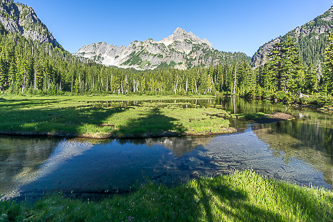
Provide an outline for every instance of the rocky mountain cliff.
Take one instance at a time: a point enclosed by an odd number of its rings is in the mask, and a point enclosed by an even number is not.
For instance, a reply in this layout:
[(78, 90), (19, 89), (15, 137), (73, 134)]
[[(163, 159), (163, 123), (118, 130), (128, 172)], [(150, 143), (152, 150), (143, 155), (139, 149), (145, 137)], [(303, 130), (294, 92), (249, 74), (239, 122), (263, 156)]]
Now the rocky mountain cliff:
[(267, 43), (261, 47), (259, 49), (252, 58), (252, 66), (257, 67), (265, 64), (268, 58), (269, 53), (275, 43), (283, 41), (287, 38), (288, 34), (295, 41), (297, 46), (300, 50), (301, 56), (305, 64), (317, 64), (324, 59), (324, 53), (327, 43), (326, 41), (328, 37), (329, 33), (333, 31), (333, 5), (330, 9), (323, 14), (317, 17), (313, 20), (289, 32), (285, 35), (277, 38)]
[(2, 32), (7, 31), (5, 32), (19, 33), (25, 37), (32, 40), (36, 40), (42, 43), (50, 43), (54, 46), (60, 46), (53, 36), (49, 31), (45, 25), (40, 21), (35, 12), (32, 8), (23, 4), (16, 3), (12, 0), (0, 0), (0, 29)]
[(245, 53), (232, 53), (222, 52), (214, 49), (211, 43), (206, 39), (201, 39), (193, 34), (192, 32), (187, 32), (181, 28), (177, 28), (172, 35), (159, 41), (154, 41), (152, 38), (142, 42), (138, 41), (131, 42), (128, 47), (111, 45), (102, 42), (83, 46), (75, 55), (91, 59), (107, 66), (115, 66), (123, 68), (133, 68), (141, 70), (148, 69), (154, 69), (160, 67), (173, 67), (179, 69), (185, 69), (197, 66), (205, 66), (216, 65), (220, 63), (228, 63), (244, 59), (248, 60), (250, 59)]

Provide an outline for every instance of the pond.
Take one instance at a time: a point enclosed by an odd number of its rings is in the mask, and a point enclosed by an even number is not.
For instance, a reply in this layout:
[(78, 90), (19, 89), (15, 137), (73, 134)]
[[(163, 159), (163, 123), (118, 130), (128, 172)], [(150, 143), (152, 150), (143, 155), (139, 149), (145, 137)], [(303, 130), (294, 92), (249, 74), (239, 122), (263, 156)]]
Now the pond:
[[(259, 112), (272, 113), (277, 111), (291, 114), (295, 116), (294, 120), (264, 125), (235, 120), (231, 120), (232, 126), (238, 128), (238, 133), (208, 137), (173, 137), (121, 140), (101, 140), (15, 137), (0, 136), (0, 193), (1, 199), (10, 198), (37, 198), (47, 193), (61, 192), (67, 196), (79, 198), (99, 198), (118, 193), (127, 193), (132, 191), (134, 187), (151, 180), (170, 186), (175, 186), (196, 178), (200, 176), (213, 176), (230, 173), (237, 169), (252, 169), (261, 174), (268, 177), (283, 180), (303, 186), (314, 186), (331, 189), (333, 184), (333, 118), (331, 114), (322, 113), (308, 108), (294, 108), (282, 105), (274, 105), (260, 101), (254, 101), (248, 102), (242, 99), (234, 98), (220, 98), (215, 100), (197, 101), (182, 101), (183, 105), (203, 107), (212, 106), (220, 106), (233, 113), (252, 113)], [(173, 103), (176, 101), (157, 101), (161, 103)]]

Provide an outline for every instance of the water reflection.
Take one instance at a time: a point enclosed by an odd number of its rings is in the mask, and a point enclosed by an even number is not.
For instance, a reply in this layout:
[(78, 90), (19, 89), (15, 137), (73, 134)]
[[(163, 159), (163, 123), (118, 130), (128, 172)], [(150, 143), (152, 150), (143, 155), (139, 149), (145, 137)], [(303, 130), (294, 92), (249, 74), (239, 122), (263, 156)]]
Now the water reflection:
[(44, 138), (33, 138), (7, 137), (1, 136), (0, 141), (0, 194), (9, 193), (15, 192), (15, 189), (25, 183), (33, 181), (38, 177), (38, 173), (40, 166), (47, 161), (54, 150), (58, 142), (56, 139)]
[[(61, 142), (48, 161), (45, 165), (46, 166), (38, 180), (31, 184), (25, 186), (20, 190), (25, 190), (25, 193), (32, 191), (36, 187), (43, 189), (55, 190), (60, 189), (66, 192), (82, 193), (121, 192), (125, 192), (130, 190), (131, 186), (138, 181), (143, 182), (146, 176), (151, 179), (167, 185), (178, 184), (189, 179), (181, 176), (180, 170), (182, 167), (182, 158), (186, 157), (193, 150), (210, 142), (211, 138), (177, 138), (161, 138), (133, 140), (105, 140), (101, 143), (86, 145), (88, 143), (81, 140), (73, 140)], [(69, 149), (73, 152), (63, 152)], [(53, 167), (50, 169), (55, 164), (57, 168)], [(79, 154), (75, 151), (81, 151)], [(41, 192), (36, 190), (33, 192)]]
[(300, 123), (300, 121), (294, 120), (267, 125), (257, 125), (252, 127), (252, 128), (256, 134), (261, 140), (270, 145), (270, 148), (273, 149), (275, 154), (282, 157), (287, 164), (293, 157), (304, 161), (322, 172), (326, 183), (333, 184), (333, 157), (332, 152), (333, 148), (332, 133), (333, 133), (332, 129), (320, 127), (318, 123), (308, 124)]
[[(326, 178), (331, 165), (327, 165), (327, 158), (323, 155), (318, 157), (323, 163), (318, 171), (309, 164), (304, 162), (298, 158), (298, 152), (291, 153), (286, 162), (286, 155), (276, 155), (278, 148), (266, 144), (261, 138), (261, 128), (253, 128), (249, 127), (242, 133), (205, 138), (186, 137), (182, 138), (163, 138), (125, 141), (109, 140), (102, 143), (98, 142), (94, 143), (80, 140), (63, 140), (56, 142), (41, 143), (37, 140), (32, 140), (30, 146), (26, 146), (23, 152), (12, 150), (12, 155), (17, 156), (17, 162), (8, 163), (9, 158), (1, 158), (1, 169), (5, 172), (0, 182), (2, 189), (3, 197), (14, 197), (18, 195), (34, 197), (39, 197), (48, 192), (55, 192), (60, 190), (67, 195), (75, 197), (103, 195), (113, 193), (130, 192), (133, 184), (144, 183), (147, 179), (170, 186), (181, 184), (200, 176), (214, 176), (231, 172), (236, 169), (252, 169), (266, 176), (285, 180), (302, 185), (312, 185), (329, 188), (332, 181)], [(44, 147), (29, 151), (26, 150), (35, 146)], [(0, 138), (1, 144), (6, 143), (6, 139)], [(5, 147), (17, 145), (7, 143)], [(24, 155), (30, 152), (35, 155)], [(30, 165), (28, 169), (22, 166)], [(23, 155), (27, 156), (24, 158), (18, 158)], [(321, 172), (324, 172), (325, 181), (323, 177)], [(28, 162), (31, 156), (32, 162)], [(11, 175), (13, 168), (15, 173)]]
[(125, 140), (121, 140), (118, 142), (123, 143), (130, 142), (134, 144), (145, 144), (150, 147), (152, 147), (158, 145), (167, 148), (171, 150), (175, 156), (180, 157), (202, 146), (206, 146), (207, 145), (211, 142), (212, 138), (212, 137), (208, 136), (206, 137), (174, 137), (152, 138), (148, 138), (140, 140), (139, 139)]
[(284, 104), (276, 104), (272, 105), (269, 101), (255, 100), (246, 100), (241, 98), (235, 97), (217, 97), (215, 101), (215, 104), (219, 104), (224, 109), (229, 111), (234, 114), (240, 113), (244, 113), (248, 114), (260, 112), (270, 114), (274, 112), (284, 112), (288, 113), (288, 111), (292, 109), (291, 107), (283, 105)]

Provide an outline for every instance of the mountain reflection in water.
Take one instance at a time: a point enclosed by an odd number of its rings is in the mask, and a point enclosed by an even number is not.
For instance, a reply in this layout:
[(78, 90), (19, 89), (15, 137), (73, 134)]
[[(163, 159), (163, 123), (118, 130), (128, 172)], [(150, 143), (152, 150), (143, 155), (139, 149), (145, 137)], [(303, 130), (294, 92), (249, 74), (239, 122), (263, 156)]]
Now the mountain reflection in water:
[(180, 157), (200, 147), (200, 146), (204, 146), (208, 145), (211, 141), (212, 137), (208, 136), (206, 137), (175, 137), (153, 138), (148, 138), (140, 140), (137, 139), (133, 140), (128, 140), (120, 141), (118, 142), (123, 143), (126, 141), (130, 142), (134, 144), (145, 144), (150, 147), (152, 147), (156, 145), (158, 145), (162, 146), (171, 150), (176, 157)]

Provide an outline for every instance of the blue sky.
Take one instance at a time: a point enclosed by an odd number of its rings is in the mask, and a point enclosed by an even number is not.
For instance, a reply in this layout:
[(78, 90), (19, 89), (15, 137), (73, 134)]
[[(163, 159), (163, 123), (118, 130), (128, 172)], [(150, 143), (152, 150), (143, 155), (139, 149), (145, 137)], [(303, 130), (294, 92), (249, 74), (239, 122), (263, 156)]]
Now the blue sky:
[(87, 0), (20, 0), (19, 2), (26, 4), (34, 8), (38, 16), (49, 29), (61, 45), (70, 52), (76, 52), (81, 46), (98, 42), (106, 42), (110, 44), (127, 46), (134, 40), (144, 41), (150, 37), (157, 41), (172, 34), (175, 29), (179, 27), (192, 32), (199, 37), (208, 39), (217, 50), (232, 52), (244, 52), (251, 57), (261, 45), (311, 20), (328, 10), (333, 4), (332, 0), (281, 0), (277, 1), (269, 0), (158, 0), (117, 0), (101, 0), (97, 1)]

